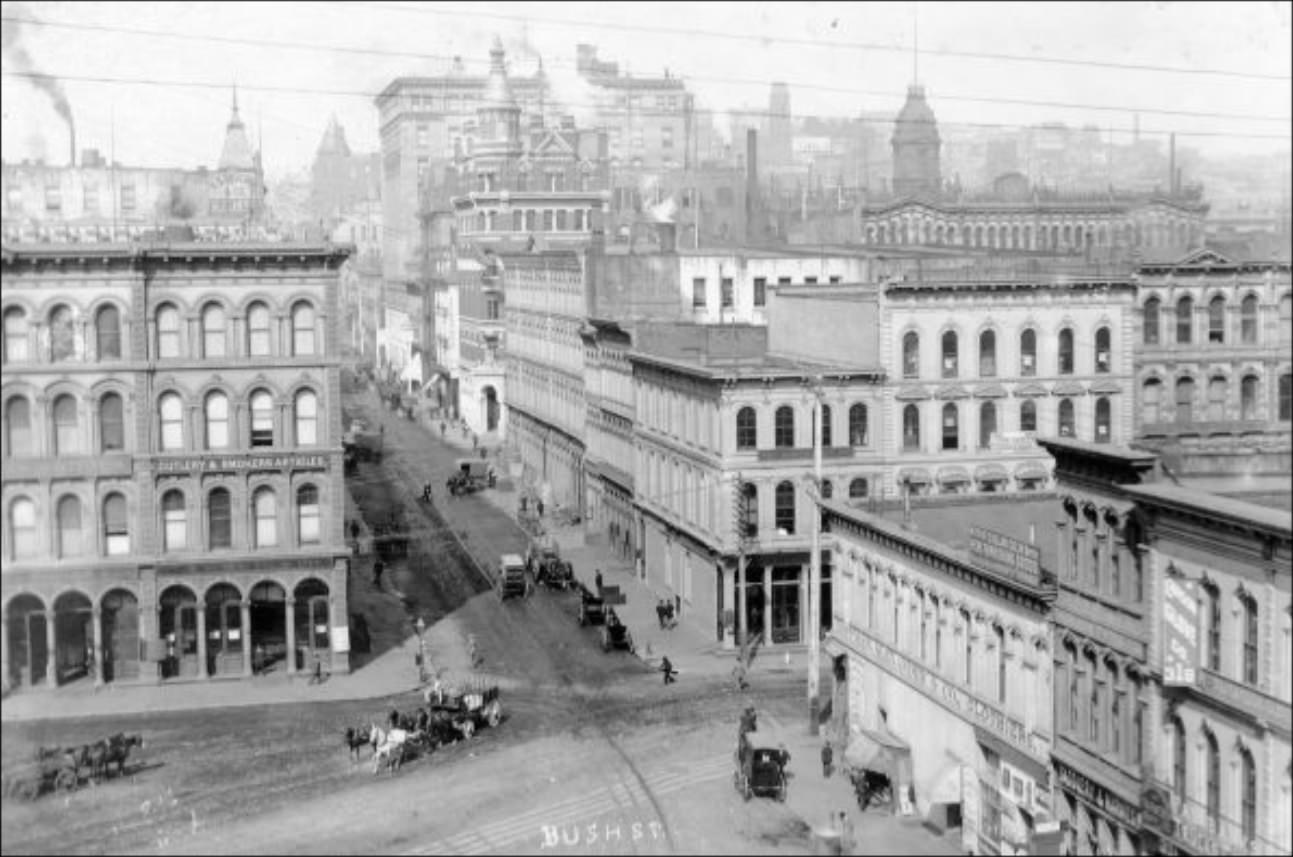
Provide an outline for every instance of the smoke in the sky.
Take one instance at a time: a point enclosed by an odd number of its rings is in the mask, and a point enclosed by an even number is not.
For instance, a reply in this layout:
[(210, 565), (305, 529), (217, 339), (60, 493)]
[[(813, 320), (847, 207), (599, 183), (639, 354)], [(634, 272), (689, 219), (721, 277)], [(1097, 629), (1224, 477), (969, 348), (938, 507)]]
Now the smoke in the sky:
[(0, 23), (0, 34), (2, 38), (3, 54), (12, 64), (15, 71), (23, 73), (36, 88), (46, 94), (55, 110), (67, 123), (74, 148), (75, 142), (75, 126), (71, 107), (61, 83), (56, 77), (41, 72), (22, 42), (21, 22), (7, 19), (12, 16), (35, 22), (35, 17), (21, 4), (10, 4), (6, 9), (8, 18)]

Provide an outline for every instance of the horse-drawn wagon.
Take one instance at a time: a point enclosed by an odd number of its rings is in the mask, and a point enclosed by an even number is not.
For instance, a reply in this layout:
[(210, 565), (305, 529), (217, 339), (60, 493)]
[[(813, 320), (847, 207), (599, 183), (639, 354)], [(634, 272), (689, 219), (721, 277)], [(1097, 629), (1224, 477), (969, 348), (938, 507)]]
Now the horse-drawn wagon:
[(605, 600), (588, 588), (581, 585), (581, 601), (578, 613), (578, 621), (581, 626), (592, 625), (604, 625), (606, 621), (606, 607)]
[(615, 649), (627, 650), (631, 654), (635, 654), (635, 646), (631, 634), (626, 626), (612, 608), (606, 610), (605, 624), (602, 629), (602, 648), (605, 653)]
[(504, 554), (500, 557), (497, 584), (497, 591), (501, 601), (511, 596), (528, 597), (532, 592), (532, 584), (526, 570), (526, 565), (519, 554)]
[(456, 469), (449, 477), (445, 485), (451, 495), (467, 494), (487, 488), (494, 488), (497, 480), (496, 470), (487, 461), (475, 459), (459, 459), (456, 463)]
[(573, 565), (568, 561), (561, 558), (558, 543), (552, 537), (542, 537), (531, 544), (526, 557), (526, 563), (536, 584), (564, 590), (574, 584)]
[(477, 687), (461, 693), (450, 691), (439, 701), (433, 701), (430, 706), (431, 724), (430, 731), (437, 739), (437, 743), (447, 743), (458, 738), (471, 738), (478, 729), (486, 726), (495, 727), (502, 721), (502, 707), (499, 698), (499, 688), (495, 685)]
[(3, 792), (6, 797), (16, 797), (27, 800), (33, 800), (49, 791), (70, 792), (80, 787), (81, 779), (79, 773), (80, 759), (76, 751), (54, 748), (50, 752), (41, 747), (34, 760), (7, 774), (3, 784)]

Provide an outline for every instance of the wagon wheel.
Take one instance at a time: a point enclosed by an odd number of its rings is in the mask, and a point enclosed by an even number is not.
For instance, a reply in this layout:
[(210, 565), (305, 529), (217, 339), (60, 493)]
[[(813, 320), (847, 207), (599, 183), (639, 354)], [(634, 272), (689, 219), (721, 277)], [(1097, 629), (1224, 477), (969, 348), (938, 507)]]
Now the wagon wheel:
[(54, 786), (57, 791), (73, 791), (79, 786), (79, 779), (75, 771), (69, 768), (64, 768), (58, 771), (54, 781)]
[(501, 706), (497, 701), (493, 701), (487, 708), (486, 713), (486, 717), (488, 724), (491, 728), (497, 727), (501, 719)]

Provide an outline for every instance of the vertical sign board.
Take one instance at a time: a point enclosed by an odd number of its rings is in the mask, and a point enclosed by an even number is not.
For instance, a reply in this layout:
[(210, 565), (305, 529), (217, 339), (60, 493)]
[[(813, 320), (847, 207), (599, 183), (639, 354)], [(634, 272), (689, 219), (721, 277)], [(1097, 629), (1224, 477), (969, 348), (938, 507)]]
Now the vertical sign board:
[(981, 804), (980, 782), (977, 773), (972, 767), (964, 765), (961, 768), (961, 776), (962, 850), (969, 855), (979, 854), (979, 820)]
[(1195, 596), (1193, 583), (1169, 576), (1164, 578), (1163, 629), (1163, 686), (1192, 686), (1196, 680), (1199, 644), (1199, 608)]

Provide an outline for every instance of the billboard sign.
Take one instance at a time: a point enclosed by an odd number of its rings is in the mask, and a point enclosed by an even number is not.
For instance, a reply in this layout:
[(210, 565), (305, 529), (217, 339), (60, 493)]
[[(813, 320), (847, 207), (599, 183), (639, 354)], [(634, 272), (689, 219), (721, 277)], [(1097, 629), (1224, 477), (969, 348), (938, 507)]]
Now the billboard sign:
[(1164, 579), (1163, 631), (1163, 660), (1162, 673), (1164, 686), (1191, 686), (1195, 684), (1199, 649), (1199, 610), (1194, 591), (1194, 583), (1167, 575)]

